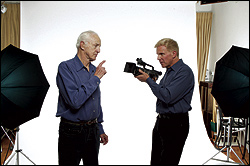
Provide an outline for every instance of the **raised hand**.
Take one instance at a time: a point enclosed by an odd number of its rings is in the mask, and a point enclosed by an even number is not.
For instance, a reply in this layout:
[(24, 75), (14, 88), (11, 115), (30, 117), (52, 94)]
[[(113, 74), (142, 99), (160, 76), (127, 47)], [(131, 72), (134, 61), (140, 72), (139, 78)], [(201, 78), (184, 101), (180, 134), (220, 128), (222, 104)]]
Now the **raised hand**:
[(106, 73), (107, 73), (105, 69), (106, 68), (101, 66), (107, 61), (105, 60), (104, 60), (97, 66), (96, 71), (94, 75), (98, 77), (99, 77), (100, 80)]

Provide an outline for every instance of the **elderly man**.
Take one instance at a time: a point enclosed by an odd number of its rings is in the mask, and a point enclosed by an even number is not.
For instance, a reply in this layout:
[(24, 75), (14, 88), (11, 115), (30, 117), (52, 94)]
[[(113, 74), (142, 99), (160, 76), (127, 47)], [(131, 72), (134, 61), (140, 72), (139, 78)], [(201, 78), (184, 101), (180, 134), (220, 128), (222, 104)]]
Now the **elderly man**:
[(91, 62), (96, 60), (98, 53), (100, 53), (101, 41), (97, 33), (91, 31), (87, 31), (80, 34), (77, 40), (76, 46), (77, 48), (77, 53), (74, 58), (60, 63), (58, 69), (58, 73), (56, 79), (59, 91), (58, 106), (56, 116), (61, 118), (59, 129), (58, 151), (59, 155), (59, 164), (72, 165), (79, 165), (82, 158), (84, 165), (98, 165), (98, 157), (100, 142), (104, 144), (104, 145), (108, 143), (108, 137), (105, 133), (102, 126), (103, 116), (102, 108), (100, 104), (100, 90), (99, 88), (100, 80), (106, 73), (106, 69), (102, 66), (106, 60), (102, 61), (96, 68)]
[(189, 118), (188, 113), (191, 109), (191, 105), (190, 105), (194, 88), (194, 76), (192, 71), (190, 67), (185, 64), (179, 57), (179, 48), (177, 42), (172, 39), (168, 38), (164, 38), (157, 42), (155, 46), (158, 60), (163, 68), (167, 69), (164, 76), (161, 80), (159, 84), (150, 78), (148, 74), (140, 70), (142, 74), (135, 77), (142, 82), (146, 82), (152, 90), (153, 94), (157, 97), (156, 110), (158, 114), (154, 129), (153, 130), (152, 148), (151, 157), (151, 165), (161, 164), (159, 165), (173, 164), (177, 165), (179, 162), (186, 139), (188, 135), (189, 129)]

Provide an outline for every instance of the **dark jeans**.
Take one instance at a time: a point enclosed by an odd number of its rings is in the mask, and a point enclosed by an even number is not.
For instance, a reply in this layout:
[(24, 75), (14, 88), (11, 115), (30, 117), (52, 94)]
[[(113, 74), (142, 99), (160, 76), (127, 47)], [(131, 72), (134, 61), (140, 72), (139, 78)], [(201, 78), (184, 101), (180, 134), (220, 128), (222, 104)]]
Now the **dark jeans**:
[(158, 115), (153, 131), (152, 145), (151, 160), (151, 165), (164, 165), (171, 164), (178, 165), (186, 139), (188, 135), (189, 129), (189, 120), (188, 113), (184, 113), (186, 114), (178, 114), (171, 116), (171, 115), (160, 118)]
[(87, 125), (88, 124), (83, 125), (79, 125), (69, 124), (61, 121), (60, 123), (59, 130), (58, 152), (59, 158), (59, 165), (79, 165), (81, 159), (83, 159), (83, 164), (86, 165), (98, 165), (98, 156), (100, 144), (99, 129), (97, 124)]

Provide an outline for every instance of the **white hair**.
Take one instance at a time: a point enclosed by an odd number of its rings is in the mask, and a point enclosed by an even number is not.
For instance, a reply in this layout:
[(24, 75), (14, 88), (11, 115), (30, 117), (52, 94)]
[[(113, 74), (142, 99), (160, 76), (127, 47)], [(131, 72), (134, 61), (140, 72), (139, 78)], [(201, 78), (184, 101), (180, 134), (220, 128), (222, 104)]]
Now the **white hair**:
[(83, 41), (84, 43), (88, 43), (91, 35), (97, 35), (97, 36), (99, 35), (95, 32), (90, 30), (88, 31), (82, 32), (79, 36), (77, 40), (76, 46), (78, 50), (79, 46), (80, 48), (80, 42)]

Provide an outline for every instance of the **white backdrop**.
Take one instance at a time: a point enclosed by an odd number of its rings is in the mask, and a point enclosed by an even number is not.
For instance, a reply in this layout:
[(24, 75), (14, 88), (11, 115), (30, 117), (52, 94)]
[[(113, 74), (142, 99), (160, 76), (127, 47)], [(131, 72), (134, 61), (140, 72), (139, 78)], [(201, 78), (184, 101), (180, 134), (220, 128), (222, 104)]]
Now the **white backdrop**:
[[(126, 62), (136, 62), (136, 58), (142, 58), (146, 62), (154, 66), (156, 70), (164, 71), (158, 62), (154, 46), (157, 41), (166, 37), (173, 38), (178, 42), (180, 49), (180, 58), (191, 67), (194, 73), (196, 82), (192, 103), (193, 108), (190, 114), (190, 132), (183, 153), (180, 164), (202, 164), (216, 152), (209, 140), (203, 122), (198, 91), (196, 57), (196, 31), (195, 1), (157, 2), (137, 2), (95, 1), (91, 2), (81, 1), (41, 1), (21, 1), (21, 49), (38, 55), (45, 74), (50, 84), (49, 90), (47, 94), (39, 117), (27, 122), (20, 126), (20, 147), (26, 155), (37, 164), (58, 164), (58, 154), (57, 150), (59, 118), (54, 117), (57, 110), (58, 90), (56, 84), (57, 69), (60, 62), (74, 57), (76, 53), (75, 43), (80, 33), (87, 30), (92, 30), (98, 33), (102, 41), (101, 52), (93, 64), (98, 65), (102, 60), (106, 60), (105, 66), (108, 73), (102, 79), (100, 84), (102, 99), (102, 106), (104, 114), (104, 129), (109, 138), (109, 144), (100, 146), (99, 163), (110, 165), (114, 164), (119, 165), (137, 164), (144, 165), (150, 164), (152, 130), (156, 119), (155, 106), (156, 99), (147, 84), (139, 82), (132, 74), (123, 72)], [(21, 155), (19, 164), (32, 164)], [(169, 133), (170, 136), (176, 133)]]

